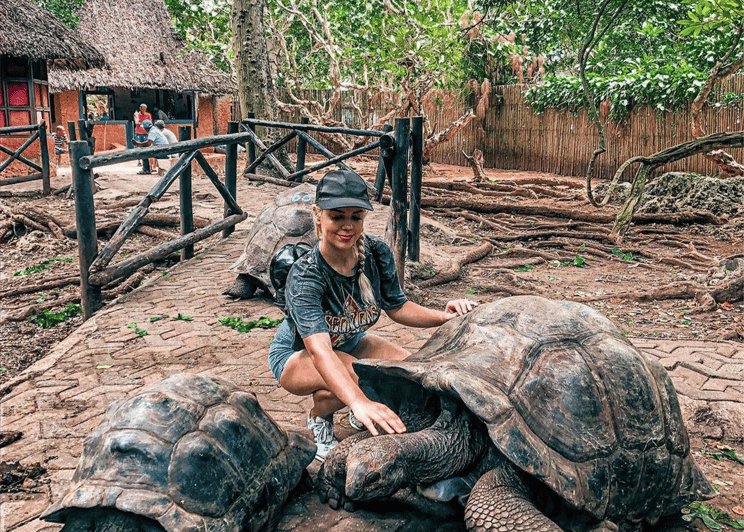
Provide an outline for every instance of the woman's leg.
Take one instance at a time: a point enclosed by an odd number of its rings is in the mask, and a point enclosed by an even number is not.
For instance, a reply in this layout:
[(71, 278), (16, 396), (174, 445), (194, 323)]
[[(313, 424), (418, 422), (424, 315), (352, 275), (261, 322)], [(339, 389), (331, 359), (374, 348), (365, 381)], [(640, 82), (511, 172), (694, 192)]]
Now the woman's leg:
[[(361, 340), (358, 345), (352, 352), (353, 357), (360, 359), (374, 359), (401, 360), (407, 358), (411, 353), (398, 345), (384, 338), (368, 333)], [(355, 380), (357, 375), (354, 375)]]
[[(293, 394), (301, 396), (313, 394), (314, 405), (311, 411), (311, 416), (315, 417), (330, 418), (332, 414), (346, 405), (337, 398), (328, 388), (324, 380), (316, 369), (308, 352), (304, 349), (293, 354), (289, 359), (283, 369), (280, 380), (280, 385), (286, 390)], [(408, 351), (388, 340), (373, 334), (368, 333), (360, 340), (358, 345), (352, 352), (353, 356), (343, 352), (334, 350), (334, 352), (340, 359), (356, 383), (359, 379), (352, 368), (353, 361), (357, 359), (378, 359), (401, 360), (410, 355)]]
[[(345, 406), (328, 388), (324, 380), (315, 367), (307, 350), (304, 349), (293, 354), (287, 361), (281, 374), (280, 381), (281, 387), (293, 394), (300, 396), (313, 395), (314, 405), (311, 410), (311, 417), (330, 418), (333, 413)], [(347, 370), (356, 382), (357, 378), (350, 366), (355, 358), (346, 353), (334, 350), (334, 352), (344, 364)]]

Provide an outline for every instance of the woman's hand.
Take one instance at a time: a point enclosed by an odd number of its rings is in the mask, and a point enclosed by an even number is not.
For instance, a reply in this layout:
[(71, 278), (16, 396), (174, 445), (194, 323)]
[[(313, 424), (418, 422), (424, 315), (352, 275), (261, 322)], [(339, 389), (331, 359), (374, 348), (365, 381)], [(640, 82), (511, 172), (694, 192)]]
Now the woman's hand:
[(479, 303), (466, 299), (456, 299), (458, 300), (453, 300), (447, 303), (445, 310), (445, 314), (448, 320), (468, 313), (474, 309)]
[(349, 405), (355, 416), (358, 421), (364, 424), (367, 429), (376, 437), (379, 433), (377, 427), (390, 434), (407, 432), (404, 424), (396, 414), (384, 404), (375, 402), (367, 399)]

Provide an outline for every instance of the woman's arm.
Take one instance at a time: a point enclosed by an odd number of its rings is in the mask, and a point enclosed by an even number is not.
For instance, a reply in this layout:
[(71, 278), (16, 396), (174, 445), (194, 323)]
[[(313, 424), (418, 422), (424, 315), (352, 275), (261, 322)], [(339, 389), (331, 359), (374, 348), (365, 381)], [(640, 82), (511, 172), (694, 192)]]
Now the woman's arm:
[(386, 311), (387, 315), (396, 322), (407, 326), (427, 328), (426, 327), (440, 326), (451, 319), (465, 314), (469, 312), (478, 305), (477, 303), (466, 299), (460, 299), (448, 302), (444, 311), (439, 311), (421, 306), (411, 301), (407, 301), (399, 308)]
[(325, 333), (319, 333), (306, 337), (303, 341), (315, 367), (329, 389), (335, 396), (352, 409), (357, 419), (365, 425), (373, 435), (378, 435), (375, 424), (388, 433), (402, 433), (406, 431), (406, 427), (397, 415), (384, 404), (375, 402), (367, 398), (357, 384), (355, 375), (350, 374), (341, 359), (334, 353), (329, 335)]

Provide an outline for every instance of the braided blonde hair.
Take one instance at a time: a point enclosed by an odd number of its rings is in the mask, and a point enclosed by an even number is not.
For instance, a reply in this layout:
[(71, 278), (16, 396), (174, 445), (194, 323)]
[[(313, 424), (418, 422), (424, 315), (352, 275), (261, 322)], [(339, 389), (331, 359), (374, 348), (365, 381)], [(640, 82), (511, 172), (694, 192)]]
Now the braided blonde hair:
[[(364, 267), (366, 258), (365, 239), (365, 235), (363, 232), (357, 242), (357, 261), (356, 272), (358, 275), (360, 290), (363, 302), (367, 304), (374, 304), (376, 300), (374, 294), (371, 283), (364, 271)], [(322, 240), (322, 234), (320, 226), (320, 217), (323, 209), (313, 204), (313, 212), (315, 233), (318, 240)]]

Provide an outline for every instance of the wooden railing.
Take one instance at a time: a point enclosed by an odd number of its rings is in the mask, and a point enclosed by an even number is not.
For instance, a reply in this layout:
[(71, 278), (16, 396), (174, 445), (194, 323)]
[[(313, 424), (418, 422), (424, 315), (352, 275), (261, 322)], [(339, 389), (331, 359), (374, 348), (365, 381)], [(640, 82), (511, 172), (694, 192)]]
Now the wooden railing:
[[(92, 156), (87, 141), (70, 141), (70, 156), (74, 187), (83, 315), (86, 320), (102, 306), (102, 287), (130, 275), (140, 268), (180, 250), (182, 260), (193, 257), (193, 244), (222, 231), (223, 237), (230, 235), (236, 225), (247, 217), (236, 200), (238, 144), (248, 143), (249, 160), (244, 176), (291, 186), (300, 183), (307, 174), (334, 164), (346, 169), (345, 159), (377, 149), (380, 153), (376, 184), (372, 192), (376, 200), (381, 200), (386, 174), (390, 177), (393, 211), (394, 245), (401, 281), (406, 249), (413, 260), (418, 260), (418, 208), (411, 209), (412, 219), (408, 221), (407, 174), (410, 136), (413, 140), (414, 160), (418, 152), (418, 163), (412, 163), (411, 198), (420, 198), (422, 121), (416, 117), (412, 136), (408, 119), (397, 119), (394, 133), (263, 121), (250, 118), (241, 123), (229, 122), (228, 134), (189, 140), (190, 127), (179, 127), (180, 142), (167, 146), (140, 148)], [(180, 157), (129, 214), (102, 250), (98, 251), (92, 172), (93, 168), (134, 160), (176, 154)], [(179, 179), (180, 199), (181, 237), (161, 244), (114, 264), (109, 265), (126, 240), (142, 222), (154, 202), (159, 201), (176, 179)], [(223, 219), (195, 231), (193, 225), (191, 162), (196, 161), (225, 201)], [(336, 156), (309, 135), (308, 131), (375, 137), (375, 142)], [(226, 145), (225, 178), (224, 184), (199, 149)], [(298, 138), (296, 167), (294, 173), (284, 168), (273, 154), (294, 136)], [(267, 147), (254, 131), (257, 126), (292, 130), (289, 134)], [(305, 169), (306, 143), (329, 159)], [(251, 173), (264, 161), (271, 163), (286, 180)], [(263, 153), (256, 157), (257, 148)]]
[[(42, 180), (42, 194), (47, 196), (51, 193), (48, 145), (47, 144), (46, 124), (43, 120), (40, 124), (36, 125), (4, 127), (0, 128), (0, 137), (20, 133), (33, 132), (25, 142), (14, 151), (0, 143), (0, 151), (10, 156), (0, 164), (0, 174), (14, 161), (19, 161), (32, 169), (35, 173), (24, 176), (18, 176), (0, 180), (0, 187), (13, 184), (38, 180)], [(36, 139), (39, 139), (40, 145), (41, 166), (21, 155)]]

